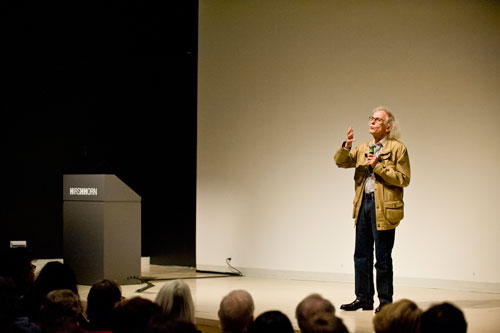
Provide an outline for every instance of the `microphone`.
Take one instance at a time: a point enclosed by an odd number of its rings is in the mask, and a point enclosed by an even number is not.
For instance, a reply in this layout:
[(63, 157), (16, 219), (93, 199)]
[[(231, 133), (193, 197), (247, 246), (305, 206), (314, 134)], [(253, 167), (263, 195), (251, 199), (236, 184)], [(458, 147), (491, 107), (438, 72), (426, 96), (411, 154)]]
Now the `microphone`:
[[(374, 143), (370, 143), (369, 146), (369, 152), (370, 154), (374, 154), (374, 150), (376, 145)], [(373, 168), (370, 164), (369, 167), (370, 173), (373, 172)]]
[(374, 143), (370, 143), (369, 146), (369, 152), (370, 154), (374, 154), (374, 149), (376, 145)]

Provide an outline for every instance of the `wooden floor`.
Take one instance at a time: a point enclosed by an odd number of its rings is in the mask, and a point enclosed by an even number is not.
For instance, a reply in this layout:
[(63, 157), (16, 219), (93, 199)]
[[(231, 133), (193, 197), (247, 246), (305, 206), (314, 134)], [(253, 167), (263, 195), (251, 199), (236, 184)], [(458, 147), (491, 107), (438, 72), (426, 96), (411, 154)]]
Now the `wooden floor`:
[[(197, 326), (204, 332), (219, 332), (217, 312), (221, 298), (233, 289), (245, 289), (252, 294), (256, 306), (255, 317), (266, 310), (279, 310), (285, 313), (290, 319), (295, 329), (299, 330), (294, 315), (295, 307), (302, 299), (311, 293), (316, 292), (331, 300), (337, 310), (337, 315), (343, 319), (350, 332), (373, 332), (372, 327), (373, 311), (346, 312), (339, 310), (340, 304), (349, 302), (353, 300), (353, 284), (321, 281), (307, 281), (245, 277), (226, 277), (216, 274), (201, 274), (192, 269), (175, 267), (148, 265), (143, 271), (143, 275), (165, 280), (150, 281), (154, 286), (142, 292), (136, 291), (147, 284), (127, 285), (121, 286), (125, 297), (139, 296), (153, 300), (162, 286), (168, 279), (183, 278), (191, 288), (196, 310)], [(424, 310), (434, 303), (448, 301), (460, 307), (464, 312), (468, 325), (468, 332), (500, 332), (500, 293), (485, 293), (454, 290), (418, 288), (395, 285), (395, 299), (408, 298), (415, 302)], [(79, 286), (80, 295), (85, 302), (89, 290), (91, 286)]]

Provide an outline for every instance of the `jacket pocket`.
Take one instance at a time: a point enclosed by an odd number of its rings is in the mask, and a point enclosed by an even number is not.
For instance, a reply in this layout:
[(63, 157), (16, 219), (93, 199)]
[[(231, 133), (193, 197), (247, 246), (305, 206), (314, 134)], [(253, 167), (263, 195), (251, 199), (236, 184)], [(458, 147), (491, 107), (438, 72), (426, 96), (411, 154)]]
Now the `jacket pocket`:
[(388, 222), (393, 224), (397, 223), (403, 219), (404, 215), (404, 202), (402, 201), (387, 201), (385, 202), (384, 203), (384, 213), (385, 217)]
[(382, 153), (378, 156), (379, 158), (379, 160), (391, 160), (392, 152), (390, 151), (386, 153)]
[(391, 152), (387, 152), (389, 153), (381, 154), (379, 155), (378, 160), (382, 163), (384, 167), (388, 167), (389, 166), (393, 167), (394, 165), (393, 157)]

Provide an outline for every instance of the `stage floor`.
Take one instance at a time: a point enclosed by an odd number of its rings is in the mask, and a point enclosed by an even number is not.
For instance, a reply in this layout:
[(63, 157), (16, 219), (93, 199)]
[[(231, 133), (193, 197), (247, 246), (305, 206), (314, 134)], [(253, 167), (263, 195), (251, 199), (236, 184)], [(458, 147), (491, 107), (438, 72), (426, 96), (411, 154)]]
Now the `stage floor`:
[[(348, 283), (260, 278), (240, 276), (223, 277), (217, 274), (201, 274), (192, 269), (180, 267), (148, 265), (143, 268), (143, 276), (153, 277), (166, 280), (151, 281), (155, 286), (141, 292), (136, 291), (147, 284), (126, 285), (122, 286), (123, 296), (128, 298), (138, 296), (153, 300), (160, 289), (169, 279), (183, 278), (191, 288), (196, 310), (197, 323), (201, 325), (204, 332), (216, 332), (218, 324), (217, 312), (221, 298), (233, 289), (245, 289), (252, 294), (255, 304), (255, 316), (269, 310), (280, 310), (288, 316), (297, 331), (298, 327), (294, 315), (295, 307), (303, 298), (312, 293), (318, 293), (327, 298), (334, 304), (337, 310), (337, 315), (342, 318), (350, 332), (362, 333), (367, 332), (373, 332), (372, 326), (373, 312), (369, 311), (346, 312), (339, 309), (341, 304), (350, 302), (354, 299), (353, 292), (354, 288), (353, 284)], [(435, 289), (408, 287), (395, 285), (395, 300), (406, 298), (415, 301), (424, 311), (432, 304), (447, 301), (459, 306), (464, 312), (468, 325), (468, 332), (500, 332), (500, 294), (462, 291), (456, 290)], [(85, 302), (90, 286), (79, 286), (80, 297)]]

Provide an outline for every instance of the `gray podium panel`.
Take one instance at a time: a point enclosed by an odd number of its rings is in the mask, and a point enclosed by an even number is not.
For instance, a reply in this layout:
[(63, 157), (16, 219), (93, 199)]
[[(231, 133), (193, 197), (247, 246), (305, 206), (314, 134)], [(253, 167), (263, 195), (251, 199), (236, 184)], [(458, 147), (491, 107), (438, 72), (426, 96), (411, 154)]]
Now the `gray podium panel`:
[(138, 281), (128, 277), (141, 276), (141, 208), (140, 197), (114, 175), (64, 175), (64, 191), (63, 213), (64, 227), (64, 252), (63, 259), (75, 272), (79, 284), (90, 285), (104, 278), (116, 280), (121, 284), (134, 284)]

